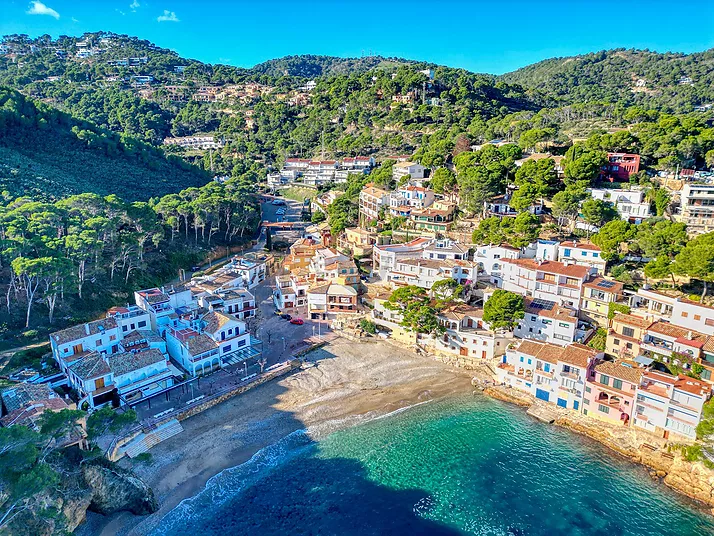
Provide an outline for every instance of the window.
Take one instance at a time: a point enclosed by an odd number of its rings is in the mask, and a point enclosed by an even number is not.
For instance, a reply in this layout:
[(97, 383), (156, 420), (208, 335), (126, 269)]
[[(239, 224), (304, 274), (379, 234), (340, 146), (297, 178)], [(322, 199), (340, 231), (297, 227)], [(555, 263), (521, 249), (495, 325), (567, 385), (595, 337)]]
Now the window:
[(613, 345), (615, 346), (619, 346), (620, 344), (620, 340), (618, 339), (613, 339)]
[(681, 315), (681, 317), (686, 318), (688, 317), (688, 312), (682, 312)]
[(594, 258), (598, 258), (599, 257), (599, 253), (595, 252), (593, 252), (593, 256)]
[(146, 321), (139, 321), (138, 323), (138, 327), (141, 328), (146, 327), (147, 324)]
[(589, 399), (585, 398), (583, 401), (583, 402), (585, 405), (589, 405), (590, 403)]
[(524, 358), (522, 355), (520, 358), (520, 362), (522, 363), (524, 362)]
[(97, 339), (95, 342), (95, 346), (99, 347), (101, 345), (102, 341), (101, 339)]
[(123, 327), (122, 325), (122, 329), (124, 332), (128, 331), (128, 326), (124, 325)]
[(708, 318), (706, 319), (705, 320), (705, 325), (710, 326), (714, 326), (714, 319)]
[(584, 415), (588, 415), (588, 411), (587, 409), (583, 409), (583, 413)]
[(622, 380), (617, 379), (613, 379), (613, 388), (618, 389), (622, 389)]
[(587, 256), (587, 252), (583, 251), (582, 253), (581, 251), (581, 256)]
[(571, 250), (569, 249), (565, 249), (564, 252), (564, 257), (570, 257), (571, 255)]
[(545, 325), (549, 325), (553, 322), (552, 321), (547, 319), (543, 319), (542, 322)]
[(626, 342), (626, 347), (628, 350), (632, 350), (633, 348), (633, 344), (629, 342), (627, 344)]
[(237, 346), (240, 347), (245, 346), (246, 344), (246, 340), (244, 339), (239, 341), (238, 342)]
[(535, 322), (536, 320), (537, 322), (537, 317), (532, 315), (531, 316), (531, 321)]
[(591, 392), (591, 388), (588, 386), (586, 386), (585, 389), (586, 392), (589, 393)]
[(604, 385), (609, 385), (609, 376), (601, 374), (600, 379), (600, 383), (602, 383)]
[(622, 335), (628, 337), (634, 337), (634, 329), (630, 327), (623, 327), (622, 331)]
[(562, 322), (559, 322), (559, 326), (562, 327), (566, 328), (570, 327), (570, 324)]
[(532, 364), (532, 360), (529, 358), (527, 362), (529, 366), (530, 365)]
[(227, 352), (231, 351), (231, 346), (230, 344), (225, 346), (223, 352), (225, 353), (229, 353)]
[(598, 406), (598, 410), (602, 413), (609, 414), (609, 409), (607, 406), (600, 404)]
[(694, 320), (697, 321), (701, 320), (701, 316), (696, 314), (694, 316)]

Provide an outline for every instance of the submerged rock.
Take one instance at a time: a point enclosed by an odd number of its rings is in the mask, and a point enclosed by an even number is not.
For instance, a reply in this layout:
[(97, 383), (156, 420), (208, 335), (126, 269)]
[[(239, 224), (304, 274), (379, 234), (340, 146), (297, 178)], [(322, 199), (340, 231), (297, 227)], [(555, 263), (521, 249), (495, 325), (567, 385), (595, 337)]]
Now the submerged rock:
[(145, 515), (157, 511), (158, 504), (152, 490), (140, 479), (130, 472), (115, 466), (101, 463), (88, 465), (83, 468), (83, 475), (86, 482), (91, 489), (91, 500), (88, 509), (94, 512), (106, 515), (121, 511), (129, 511), (137, 515)]

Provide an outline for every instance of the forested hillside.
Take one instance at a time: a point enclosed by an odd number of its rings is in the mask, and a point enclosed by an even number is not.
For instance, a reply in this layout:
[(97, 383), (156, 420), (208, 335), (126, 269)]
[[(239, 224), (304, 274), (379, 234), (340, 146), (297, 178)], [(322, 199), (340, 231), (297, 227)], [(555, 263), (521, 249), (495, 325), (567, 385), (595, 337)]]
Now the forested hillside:
[(416, 62), (399, 58), (385, 58), (381, 56), (369, 56), (358, 58), (343, 58), (331, 56), (315, 55), (301, 55), (297, 56), (288, 56), (271, 60), (255, 65), (250, 71), (257, 74), (264, 74), (274, 77), (291, 76), (295, 77), (316, 78), (324, 76), (329, 76), (351, 74), (359, 74), (377, 68), (384, 68), (404, 65), (415, 64)]
[(125, 200), (147, 200), (151, 197), (173, 193), (184, 188), (205, 184), (209, 179), (208, 175), (175, 156), (165, 156), (163, 152), (132, 137), (107, 131), (43, 104), (28, 99), (16, 91), (0, 88), (0, 188), (7, 191), (13, 196), (30, 195), (42, 198), (58, 198), (66, 195), (89, 192), (104, 195), (120, 193)]
[(714, 50), (690, 54), (666, 53), (662, 54), (643, 50), (616, 49), (571, 57), (547, 59), (499, 77), (509, 83), (519, 84), (529, 89), (554, 97), (554, 103), (582, 103), (594, 101), (605, 101), (627, 105), (638, 105), (665, 111), (682, 112), (692, 111), (694, 107), (714, 103)]

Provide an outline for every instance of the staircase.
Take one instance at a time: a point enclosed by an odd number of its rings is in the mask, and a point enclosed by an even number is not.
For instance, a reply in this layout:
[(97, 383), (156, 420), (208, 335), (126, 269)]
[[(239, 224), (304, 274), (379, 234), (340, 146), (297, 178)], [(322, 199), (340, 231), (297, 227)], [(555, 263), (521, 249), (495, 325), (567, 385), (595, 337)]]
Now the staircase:
[(142, 433), (133, 439), (123, 448), (124, 452), (129, 458), (133, 458), (141, 454), (146, 452), (155, 445), (178, 434), (183, 431), (183, 427), (176, 418), (169, 421), (158, 426), (149, 432)]

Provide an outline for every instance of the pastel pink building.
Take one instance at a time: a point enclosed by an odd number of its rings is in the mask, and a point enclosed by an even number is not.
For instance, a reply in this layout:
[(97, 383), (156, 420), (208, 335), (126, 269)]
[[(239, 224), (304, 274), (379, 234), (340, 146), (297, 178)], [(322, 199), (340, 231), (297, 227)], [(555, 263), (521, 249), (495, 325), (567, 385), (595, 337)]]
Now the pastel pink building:
[(637, 388), (642, 378), (642, 370), (638, 368), (637, 364), (625, 361), (607, 361), (595, 366), (586, 382), (585, 389), (583, 414), (610, 423), (628, 426), (633, 416)]

